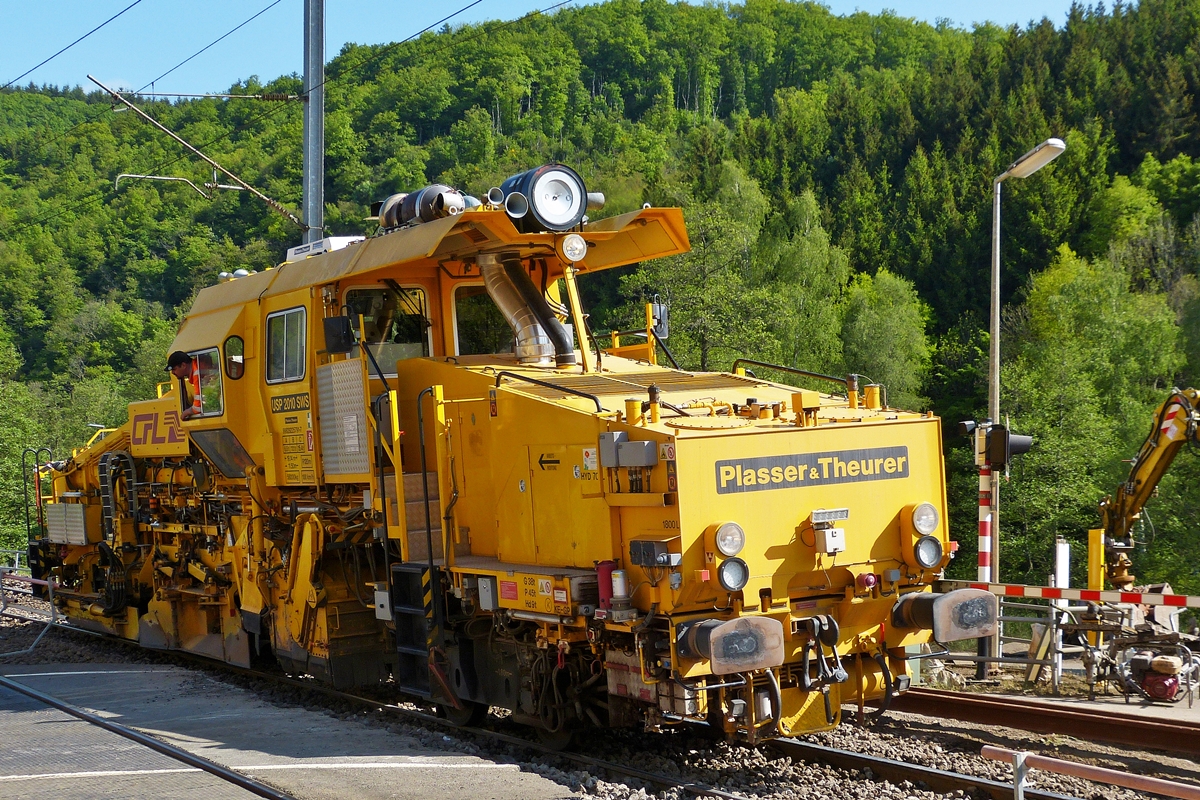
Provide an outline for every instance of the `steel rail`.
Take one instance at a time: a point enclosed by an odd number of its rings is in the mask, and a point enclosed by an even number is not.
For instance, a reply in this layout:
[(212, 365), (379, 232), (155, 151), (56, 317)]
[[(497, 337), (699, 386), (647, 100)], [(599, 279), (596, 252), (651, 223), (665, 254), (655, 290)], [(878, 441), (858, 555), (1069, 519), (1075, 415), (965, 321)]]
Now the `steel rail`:
[(1103, 709), (1064, 707), (1017, 696), (983, 695), (915, 687), (893, 699), (892, 710), (973, 723), (994, 725), (1041, 733), (1056, 733), (1090, 741), (1096, 740), (1133, 747), (1140, 750), (1154, 749), (1196, 756), (1200, 755), (1200, 724), (1146, 717)]
[(0, 676), (0, 686), (22, 694), (90, 724), (121, 736), (178, 761), (206, 772), (268, 800), (295, 800), (292, 796), (221, 765), (128, 727), (103, 718), (5, 677)]
[[(748, 800), (747, 796), (699, 783), (690, 782), (576, 753), (563, 751), (536, 741), (484, 728), (458, 726), (439, 716), (395, 703), (345, 692), (315, 682), (242, 667), (180, 651), (154, 651), (157, 655), (227, 673), (315, 692), (333, 698), (439, 727), (541, 752), (545, 754), (666, 788), (678, 788), (693, 796), (714, 797), (724, 800)], [(790, 739), (777, 739), (768, 744), (784, 755), (852, 771), (871, 770), (877, 777), (894, 782), (923, 783), (938, 791), (975, 790), (995, 800), (1010, 800), (1013, 796), (1012, 784)], [(892, 710), (963, 719), (955, 714), (908, 707), (914, 695), (923, 702), (935, 699), (946, 704), (963, 697), (973, 700), (996, 701), (997, 695), (970, 695), (915, 687), (893, 699)], [(991, 715), (980, 723), (1041, 732), (1071, 734), (1058, 728), (1033, 729), (1025, 726), (1017, 715), (1026, 709), (1025, 697), (996, 703)], [(1158, 724), (1144, 718), (1081, 709), (1086, 719), (1080, 738), (1101, 738), (1094, 733), (1100, 722), (1123, 725), (1128, 721), (1142, 723), (1147, 730)], [(1176, 725), (1180, 730), (1152, 737), (1156, 741), (1173, 736), (1199, 738), (1200, 726)], [(1025, 796), (1031, 800), (1079, 800), (1068, 795), (1026, 789)], [(1142, 749), (1161, 745), (1147, 743), (1147, 733), (1121, 742)], [(101, 634), (102, 638), (142, 650), (136, 642)], [(63, 625), (58, 627), (91, 635), (92, 632)], [(1192, 745), (1200, 751), (1200, 740)]]
[[(510, 745), (524, 747), (590, 767), (603, 770), (667, 788), (680, 788), (690, 795), (721, 798), (725, 800), (750, 800), (745, 796), (704, 784), (686, 781), (576, 753), (560, 750), (529, 739), (484, 728), (459, 726), (433, 714), (336, 689), (312, 682), (230, 665), (199, 656), (171, 651), (173, 655), (190, 662), (278, 684), (314, 691), (323, 695), (405, 717), (453, 731), (470, 734)], [(934, 789), (947, 792), (976, 790), (995, 800), (1012, 800), (1013, 785), (980, 777), (946, 771), (791, 739), (770, 741), (771, 746), (788, 756), (852, 771), (870, 770), (881, 779), (897, 782), (923, 783)], [(1026, 790), (1025, 796), (1030, 800), (1080, 800), (1074, 797), (1051, 792)]]
[[(1013, 784), (893, 760), (881, 757), (823, 746), (791, 739), (778, 739), (770, 742), (770, 746), (789, 757), (826, 764), (848, 770), (870, 769), (877, 777), (896, 783), (904, 782), (922, 783), (938, 792), (971, 791), (980, 792), (994, 800), (1013, 800)], [(1079, 800), (1070, 796), (1038, 790), (1027, 789), (1024, 796), (1029, 800)]]
[[(678, 788), (693, 796), (714, 797), (723, 800), (750, 800), (749, 797), (699, 783), (685, 781), (576, 753), (563, 751), (536, 741), (484, 728), (459, 726), (434, 714), (381, 700), (345, 692), (319, 683), (243, 667), (177, 650), (152, 650), (155, 655), (218, 671), (310, 691), (375, 710), (394, 714), (452, 731), (465, 732), (502, 743), (531, 749), (553, 756), (667, 788)], [(95, 636), (145, 652), (138, 642), (59, 624), (56, 628)], [(101, 719), (106, 724), (140, 737), (146, 735)], [(11, 687), (32, 696), (41, 694), (17, 683)], [(282, 793), (262, 796), (288, 800), (293, 799)], [(13, 685), (11, 680), (0, 676), (0, 686)], [(190, 756), (220, 769), (224, 768), (195, 756)], [(160, 747), (171, 747), (155, 739), (149, 739)], [(66, 708), (61, 708), (68, 713), (76, 713)]]
[(480, 727), (460, 726), (434, 714), (371, 698), (353, 694), (320, 684), (226, 664), (201, 657), (173, 652), (187, 660), (246, 676), (316, 692), (337, 699), (413, 719), (423, 723), (462, 733), (463, 732), (511, 745), (524, 747), (586, 766), (602, 769), (666, 788), (679, 788), (692, 795), (721, 798), (725, 800), (750, 800), (746, 795), (741, 795), (703, 784), (685, 781), (592, 757), (555, 748), (536, 741)]

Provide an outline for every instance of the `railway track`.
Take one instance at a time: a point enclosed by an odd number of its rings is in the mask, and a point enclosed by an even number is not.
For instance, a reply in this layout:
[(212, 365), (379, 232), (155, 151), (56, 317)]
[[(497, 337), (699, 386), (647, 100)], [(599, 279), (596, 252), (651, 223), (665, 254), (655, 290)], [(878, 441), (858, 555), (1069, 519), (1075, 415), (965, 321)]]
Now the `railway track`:
[(13, 680), (0, 676), (0, 687), (22, 694), (47, 706), (58, 710), (98, 728), (117, 734), (142, 746), (167, 756), (190, 767), (202, 770), (222, 780), (268, 800), (295, 800), (291, 796), (245, 775), (136, 730), (104, 718)]
[(891, 709), (900, 711), (979, 724), (994, 725), (1041, 733), (1054, 733), (1092, 741), (1100, 741), (1143, 749), (1155, 749), (1192, 756), (1200, 756), (1200, 724), (1148, 718), (1132, 714), (1081, 707), (1065, 707), (1020, 696), (984, 695), (914, 687), (893, 701)]
[[(894, 783), (910, 782), (914, 784), (923, 784), (936, 791), (951, 792), (960, 790), (980, 792), (995, 800), (1012, 800), (1014, 794), (1012, 784), (911, 764), (890, 759), (826, 747), (792, 739), (783, 739), (771, 742), (770, 746), (793, 758), (819, 762), (850, 770), (869, 770), (876, 776)], [(1026, 788), (1023, 796), (1029, 800), (1070, 800), (1070, 796)]]
[[(466, 732), (488, 739), (531, 749), (585, 766), (632, 778), (667, 789), (678, 788), (691, 795), (724, 798), (728, 800), (747, 800), (746, 796), (696, 782), (690, 782), (569, 751), (553, 748), (536, 741), (485, 728), (456, 726), (436, 715), (294, 679), (257, 671), (232, 668), (241, 674), (314, 691), (346, 702), (359, 704), (379, 711), (396, 714), (460, 732)], [(852, 771), (864, 772), (868, 770), (876, 778), (898, 783), (909, 782), (942, 792), (976, 791), (996, 800), (1012, 800), (1013, 785), (980, 777), (951, 772), (791, 739), (779, 739), (769, 743), (775, 750), (793, 759), (824, 764)], [(1030, 800), (1074, 800), (1071, 796), (1027, 789), (1024, 796)]]
[[(159, 655), (186, 666), (197, 667), (308, 692), (383, 714), (393, 715), (427, 726), (468, 734), (494, 743), (519, 747), (579, 765), (591, 771), (601, 770), (609, 775), (630, 778), (661, 789), (679, 789), (689, 796), (722, 798), (726, 800), (747, 800), (747, 796), (718, 787), (644, 770), (580, 753), (561, 750), (532, 739), (488, 728), (457, 726), (433, 713), (375, 697), (369, 697), (339, 690), (311, 681), (260, 670), (242, 668), (176, 651), (154, 651)], [(770, 743), (773, 750), (794, 760), (826, 765), (898, 784), (906, 782), (940, 792), (962, 791), (1000, 800), (1013, 798), (1013, 785), (986, 778), (928, 767), (793, 739), (782, 739)], [(28, 694), (88, 721), (108, 728), (143, 743), (153, 742), (156, 749), (176, 757), (175, 752), (195, 760), (185, 762), (210, 772), (209, 767), (236, 775), (233, 771), (194, 756), (139, 732), (112, 723), (0, 676), (0, 684)], [(1046, 791), (1026, 790), (1025, 796), (1031, 800), (1071, 800), (1070, 796)], [(260, 796), (283, 799), (288, 796), (264, 786)], [(138, 649), (137, 643), (102, 637)], [(63, 626), (66, 630), (96, 636), (90, 632)], [(1005, 723), (1009, 727), (1022, 727), (1011, 720)], [(252, 779), (238, 775), (242, 779), (254, 783)]]

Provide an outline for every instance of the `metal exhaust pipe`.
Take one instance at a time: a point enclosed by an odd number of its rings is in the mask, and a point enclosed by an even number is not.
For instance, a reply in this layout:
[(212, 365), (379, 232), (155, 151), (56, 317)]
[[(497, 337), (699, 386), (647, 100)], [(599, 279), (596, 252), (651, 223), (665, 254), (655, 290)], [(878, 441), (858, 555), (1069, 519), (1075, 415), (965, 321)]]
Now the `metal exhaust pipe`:
[(560, 367), (574, 366), (577, 362), (572, 339), (549, 306), (543, 294), (534, 284), (526, 269), (524, 264), (516, 254), (503, 254), (501, 258), (507, 276), (527, 306), (538, 320), (542, 329), (552, 343), (555, 354), (556, 365)]
[(504, 204), (504, 195), (502, 190), (498, 187), (491, 187), (487, 193), (486, 198), (489, 203), (493, 205), (499, 206)]
[(556, 352), (555, 346), (538, 319), (508, 275), (499, 257), (493, 253), (484, 253), (477, 256), (477, 264), (484, 279), (486, 291), (511, 327), (516, 338), (515, 354), (522, 364), (539, 364), (548, 365), (554, 363)]
[(519, 192), (511, 192), (504, 200), (504, 206), (506, 211), (509, 216), (515, 219), (523, 218), (529, 211), (529, 203), (525, 195)]

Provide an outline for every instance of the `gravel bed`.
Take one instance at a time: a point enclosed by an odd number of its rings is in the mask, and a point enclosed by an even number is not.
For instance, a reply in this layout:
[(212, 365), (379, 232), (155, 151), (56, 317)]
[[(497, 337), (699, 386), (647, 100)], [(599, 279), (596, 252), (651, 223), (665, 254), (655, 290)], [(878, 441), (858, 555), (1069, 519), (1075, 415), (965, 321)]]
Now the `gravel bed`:
[[(711, 785), (743, 796), (776, 800), (937, 800), (973, 797), (965, 792), (939, 793), (920, 785), (879, 781), (869, 770), (849, 771), (784, 757), (769, 747), (754, 749), (719, 742), (687, 729), (659, 735), (618, 729), (588, 736), (582, 750), (586, 755), (678, 779)], [(848, 720), (836, 730), (803, 738), (815, 743), (1010, 783), (1011, 766), (979, 757), (983, 743), (1028, 750), (1122, 770), (1200, 783), (1200, 767), (1192, 761), (1072, 739), (903, 714), (891, 714), (872, 727), (862, 729)], [(229, 674), (216, 667), (200, 671), (213, 680), (240, 686), (270, 702), (303, 707), (312, 711), (414, 737), (430, 748), (482, 756), (503, 763), (515, 763), (569, 788), (579, 796), (617, 799), (654, 797), (680, 800), (691, 796), (678, 789), (664, 791), (632, 779), (618, 778), (563, 758), (461, 732), (450, 732), (363, 709), (321, 694), (260, 679)], [(57, 630), (48, 633), (32, 654), (0, 659), (0, 664), (85, 663), (156, 663), (182, 665), (176, 657), (81, 633)], [(1089, 800), (1133, 800), (1144, 795), (1069, 777), (1037, 772), (1035, 787)], [(0, 616), (0, 653), (28, 647), (42, 626)], [(493, 714), (485, 725), (511, 735), (525, 736), (529, 730)], [(405, 703), (415, 709), (428, 710), (426, 706)], [(846, 720), (854, 718), (850, 708), (845, 709)]]

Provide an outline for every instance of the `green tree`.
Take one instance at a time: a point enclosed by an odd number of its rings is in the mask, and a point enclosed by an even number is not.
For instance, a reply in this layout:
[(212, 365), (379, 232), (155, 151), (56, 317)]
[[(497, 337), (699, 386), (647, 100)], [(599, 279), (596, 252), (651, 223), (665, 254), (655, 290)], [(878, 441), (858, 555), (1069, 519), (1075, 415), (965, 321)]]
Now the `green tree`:
[(685, 211), (692, 248), (689, 253), (646, 263), (622, 281), (622, 290), (640, 299), (657, 292), (671, 307), (671, 349), (684, 366), (703, 370), (727, 369), (730, 362), (741, 355), (772, 360), (778, 347), (764, 318), (764, 307), (775, 301), (770, 294), (755, 290), (749, 281), (753, 250), (766, 204), (754, 181), (745, 177), (735, 165), (727, 165), (717, 188), (715, 201), (693, 206)]
[(882, 269), (874, 275), (858, 274), (848, 288), (842, 335), (843, 357), (847, 370), (882, 384), (887, 388), (889, 404), (900, 408), (923, 409), (928, 401), (920, 393), (930, 361), (930, 347), (925, 333), (929, 310), (918, 297), (911, 282)]
[(1087, 529), (1098, 524), (1096, 505), (1102, 496), (1112, 493), (1126, 469), (1120, 460), (1132, 454), (1149, 429), (1152, 409), (1164, 399), (1171, 377), (1182, 363), (1175, 317), (1163, 295), (1133, 292), (1128, 274), (1104, 261), (1086, 261), (1063, 247), (1050, 267), (1033, 278), (1022, 311), (1007, 318), (1001, 405), (1011, 416), (1013, 429), (1034, 436), (1035, 448), (1012, 464), (1012, 481), (1002, 491), (1003, 551), (1008, 553), (1006, 580), (1043, 581), (1056, 536), (1085, 543)]

